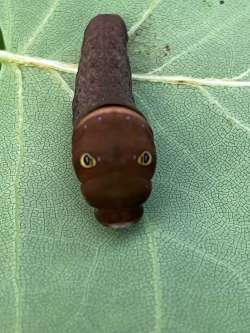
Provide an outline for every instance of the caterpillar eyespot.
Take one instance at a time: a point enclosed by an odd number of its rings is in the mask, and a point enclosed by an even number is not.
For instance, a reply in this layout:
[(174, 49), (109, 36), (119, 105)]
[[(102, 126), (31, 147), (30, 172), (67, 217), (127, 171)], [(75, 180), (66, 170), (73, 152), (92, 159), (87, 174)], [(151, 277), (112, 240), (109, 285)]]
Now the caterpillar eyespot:
[(154, 142), (153, 131), (148, 121), (141, 111), (136, 107), (132, 91), (132, 76), (127, 51), (128, 34), (125, 23), (119, 15), (111, 14), (101, 14), (91, 19), (85, 30), (80, 59), (75, 84), (75, 92), (72, 105), (73, 113), (72, 158), (74, 168), (81, 185), (81, 191), (88, 204), (95, 208), (95, 216), (102, 225), (117, 229), (126, 228), (140, 220), (143, 213), (143, 203), (149, 198), (152, 188), (152, 180), (156, 167), (156, 148)]
[(147, 166), (151, 164), (153, 159), (151, 153), (148, 151), (143, 151), (140, 155), (137, 160), (138, 164), (142, 165), (143, 166)]
[(88, 153), (84, 153), (81, 157), (80, 159), (80, 163), (82, 167), (87, 168), (91, 168), (95, 166), (96, 164), (96, 159)]

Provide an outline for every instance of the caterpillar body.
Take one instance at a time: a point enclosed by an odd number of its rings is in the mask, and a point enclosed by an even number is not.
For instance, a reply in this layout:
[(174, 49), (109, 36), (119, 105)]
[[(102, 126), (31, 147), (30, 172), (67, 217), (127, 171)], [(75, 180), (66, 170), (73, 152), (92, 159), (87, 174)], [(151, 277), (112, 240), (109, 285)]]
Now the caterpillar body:
[(96, 208), (95, 213), (96, 217), (103, 225), (115, 228), (125, 228), (139, 220), (143, 214), (143, 204), (150, 195), (152, 187), (151, 179), (154, 174), (156, 166), (156, 150), (154, 142), (153, 132), (146, 118), (136, 107), (132, 93), (131, 71), (127, 53), (127, 44), (128, 38), (126, 25), (119, 15), (111, 14), (102, 14), (95, 17), (90, 21), (85, 31), (78, 71), (76, 76), (75, 91), (72, 105), (73, 113), (72, 158), (74, 168), (81, 185), (82, 194), (90, 205)]

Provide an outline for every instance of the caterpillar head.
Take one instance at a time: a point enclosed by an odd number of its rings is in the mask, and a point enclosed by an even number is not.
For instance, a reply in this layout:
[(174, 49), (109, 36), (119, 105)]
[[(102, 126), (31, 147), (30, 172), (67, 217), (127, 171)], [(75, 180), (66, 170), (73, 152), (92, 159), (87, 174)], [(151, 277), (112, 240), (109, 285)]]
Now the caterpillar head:
[(123, 228), (139, 220), (143, 213), (142, 205), (150, 195), (151, 191), (151, 179), (155, 171), (156, 161), (156, 153), (152, 131), (145, 118), (136, 112), (124, 107), (114, 106), (108, 106), (99, 109), (82, 118), (77, 124), (74, 131), (72, 149), (73, 163), (77, 176), (81, 183), (81, 190), (87, 202), (92, 206), (96, 208), (96, 216), (102, 224), (116, 228)]

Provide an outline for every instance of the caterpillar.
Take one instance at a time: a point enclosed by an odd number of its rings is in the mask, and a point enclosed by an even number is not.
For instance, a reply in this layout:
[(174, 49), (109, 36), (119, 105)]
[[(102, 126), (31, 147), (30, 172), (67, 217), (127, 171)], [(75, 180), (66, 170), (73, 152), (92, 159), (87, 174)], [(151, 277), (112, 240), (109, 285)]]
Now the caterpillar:
[(85, 30), (78, 70), (76, 77), (74, 97), (72, 102), (73, 116), (72, 161), (75, 172), (81, 184), (81, 191), (88, 204), (95, 208), (95, 215), (98, 221), (105, 226), (116, 229), (121, 228), (126, 228), (130, 225), (139, 221), (143, 214), (143, 203), (149, 198), (152, 188), (151, 179), (155, 173), (156, 165), (156, 148), (154, 142), (153, 131), (146, 118), (137, 108), (132, 93), (132, 86), (131, 71), (127, 51), (128, 34), (125, 23), (119, 15), (113, 14), (99, 14), (90, 21)]

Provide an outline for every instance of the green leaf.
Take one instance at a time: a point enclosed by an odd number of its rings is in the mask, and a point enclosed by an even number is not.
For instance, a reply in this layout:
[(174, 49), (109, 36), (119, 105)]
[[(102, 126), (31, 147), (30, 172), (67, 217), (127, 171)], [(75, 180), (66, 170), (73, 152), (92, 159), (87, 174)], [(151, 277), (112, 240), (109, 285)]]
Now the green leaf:
[[(250, 56), (249, 23), (250, 5), (248, 0), (205, 0), (97, 1), (36, 0), (14, 1), (0, 0), (0, 25), (6, 50), (17, 55), (1, 52), (0, 92), (1, 108), (0, 138), (1, 160), (0, 203), (1, 217), (0, 314), (1, 332), (29, 333), (33, 332), (144, 333), (238, 333), (249, 332), (250, 322), (250, 206), (249, 178), (250, 168), (250, 75), (249, 62)], [(123, 16), (130, 31), (129, 53), (134, 75), (134, 93), (138, 107), (148, 118), (154, 129), (158, 154), (158, 163), (152, 195), (145, 205), (145, 215), (140, 223), (126, 231), (112, 231), (99, 225), (93, 215), (93, 211), (83, 199), (71, 163), (71, 146), (72, 124), (71, 103), (74, 86), (74, 74), (64, 74), (64, 69), (42, 63), (34, 57), (68, 63), (78, 63), (84, 28), (90, 19), (97, 13), (115, 12)], [(33, 60), (18, 60), (24, 53), (34, 59), (33, 67), (29, 67)], [(66, 64), (69, 73), (74, 68)]]

